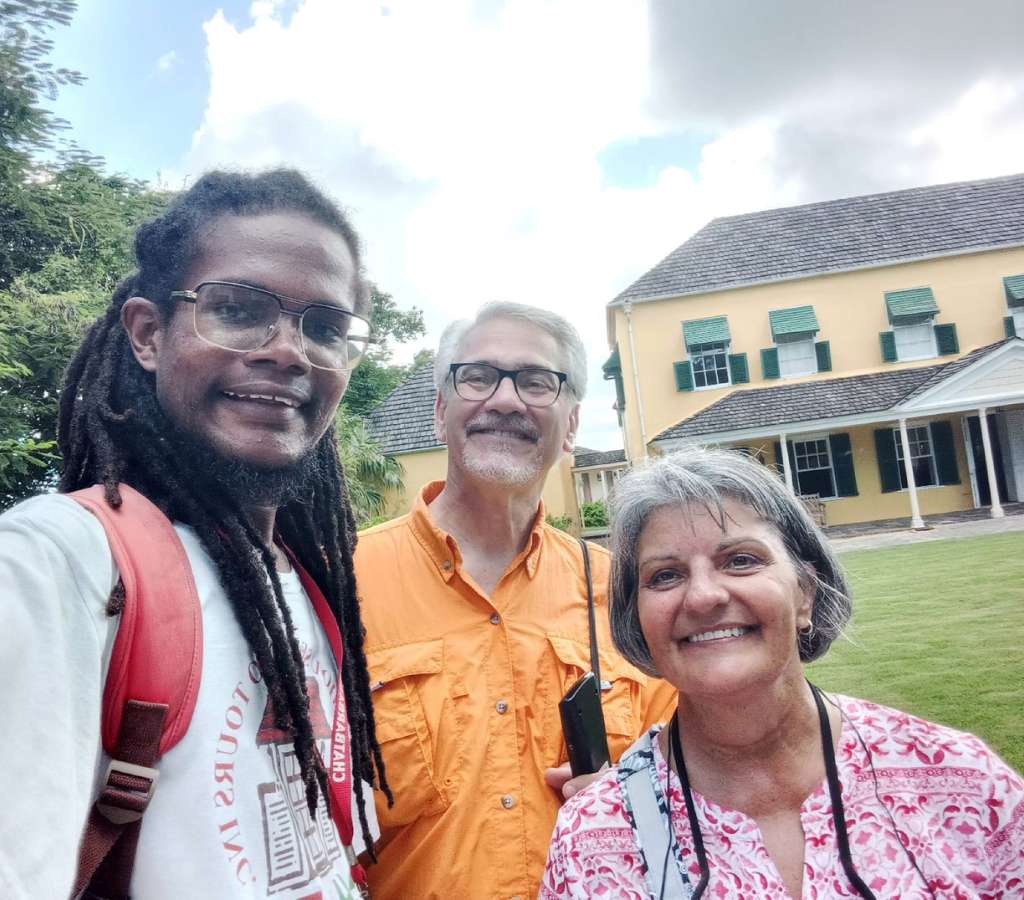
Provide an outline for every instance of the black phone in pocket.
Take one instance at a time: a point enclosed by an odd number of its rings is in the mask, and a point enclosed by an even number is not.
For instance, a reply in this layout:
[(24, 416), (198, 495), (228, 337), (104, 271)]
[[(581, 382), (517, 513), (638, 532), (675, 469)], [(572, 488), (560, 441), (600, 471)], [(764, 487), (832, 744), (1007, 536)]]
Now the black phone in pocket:
[(600, 697), (600, 686), (593, 672), (587, 672), (571, 687), (559, 704), (562, 727), (568, 751), (568, 756), (573, 777), (597, 772), (610, 763), (606, 731)]

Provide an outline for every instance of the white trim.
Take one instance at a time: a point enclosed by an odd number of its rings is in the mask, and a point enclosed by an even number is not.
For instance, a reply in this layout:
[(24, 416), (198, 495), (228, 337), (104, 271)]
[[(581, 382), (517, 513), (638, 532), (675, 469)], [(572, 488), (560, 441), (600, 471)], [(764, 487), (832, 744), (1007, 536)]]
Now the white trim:
[(676, 299), (704, 294), (711, 294), (763, 285), (805, 280), (824, 276), (906, 265), (919, 262), (1004, 250), (1011, 250), (1024, 247), (1024, 243), (1014, 243), (990, 245), (981, 245), (948, 251), (912, 257), (893, 259), (834, 269), (818, 269), (793, 275), (788, 275), (722, 284), (689, 291), (623, 298), (616, 297), (607, 304), (607, 308), (617, 308), (628, 302), (635, 304)]
[(578, 473), (595, 472), (603, 470), (625, 469), (629, 467), (628, 463), (624, 461), (602, 464), (590, 466), (582, 466), (578, 467), (574, 466), (570, 469), (574, 473)]
[(1014, 397), (1024, 398), (1024, 390), (997, 395), (991, 395), (943, 400), (942, 396), (955, 389), (964, 382), (986, 375), (990, 371), (996, 368), (1002, 357), (1019, 353), (1024, 357), (1024, 339), (1006, 339), (1006, 343), (989, 352), (984, 356), (933, 386), (900, 407), (908, 413), (946, 407), (951, 404), (959, 404), (961, 408), (979, 405), (988, 401), (988, 405), (999, 405)]
[(825, 501), (840, 499), (837, 481), (834, 469), (834, 464), (829, 437), (830, 433), (801, 435), (791, 440), (793, 447), (793, 457), (797, 464), (794, 479), (796, 486), (799, 487), (799, 477), (801, 471), (825, 471), (822, 467), (811, 469), (800, 470), (796, 449), (796, 443), (808, 443), (812, 441), (820, 441), (824, 443), (828, 462), (827, 468), (832, 482), (833, 494), (827, 497), (819, 495), (820, 500)]

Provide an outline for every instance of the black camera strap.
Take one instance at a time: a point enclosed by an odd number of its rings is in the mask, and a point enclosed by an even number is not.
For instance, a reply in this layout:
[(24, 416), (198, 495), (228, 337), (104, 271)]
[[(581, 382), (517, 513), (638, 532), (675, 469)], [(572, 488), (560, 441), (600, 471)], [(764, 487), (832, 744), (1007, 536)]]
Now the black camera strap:
[(591, 667), (598, 684), (599, 694), (601, 690), (601, 681), (596, 626), (596, 619), (591, 568), (589, 552), (586, 541), (581, 538), (579, 540), (582, 552), (587, 590), (590, 647)]

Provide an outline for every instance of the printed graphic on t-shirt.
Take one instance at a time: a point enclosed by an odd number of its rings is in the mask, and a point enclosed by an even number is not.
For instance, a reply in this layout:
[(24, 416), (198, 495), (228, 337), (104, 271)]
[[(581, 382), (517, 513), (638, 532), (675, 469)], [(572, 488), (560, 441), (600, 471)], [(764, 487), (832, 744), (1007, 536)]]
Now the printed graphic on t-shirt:
[[(252, 660), (244, 677), (238, 681), (225, 710), (225, 728), (218, 739), (213, 779), (217, 785), (214, 802), (222, 813), (219, 829), (226, 862), (239, 882), (253, 884), (266, 876), (266, 895), (301, 900), (358, 900), (360, 894), (349, 874), (344, 851), (323, 799), (317, 804), (315, 817), (309, 811), (297, 756), (288, 730), (277, 725), (272, 701), (263, 684), (259, 666)], [(300, 643), (306, 674), (306, 683), (314, 740), (322, 758), (329, 758), (331, 729), (325, 709), (333, 709), (337, 684), (335, 672), (326, 668)], [(241, 779), (236, 782), (234, 758), (244, 734), (252, 728), (244, 728), (250, 716), (260, 716), (255, 742), (269, 763), (274, 779), (264, 779), (254, 786)], [(232, 813), (241, 790), (255, 790), (260, 812), (260, 834), (246, 833), (239, 816)], [(246, 823), (251, 833), (253, 824), (251, 820)]]

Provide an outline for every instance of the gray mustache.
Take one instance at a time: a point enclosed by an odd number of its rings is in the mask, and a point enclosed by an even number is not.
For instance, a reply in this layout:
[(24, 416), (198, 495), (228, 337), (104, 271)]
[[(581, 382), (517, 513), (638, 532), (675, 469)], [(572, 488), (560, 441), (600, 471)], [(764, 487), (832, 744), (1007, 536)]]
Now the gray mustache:
[(494, 430), (510, 432), (533, 441), (539, 440), (539, 433), (534, 424), (520, 414), (515, 413), (508, 415), (486, 414), (467, 423), (466, 430), (467, 436), (475, 433)]

